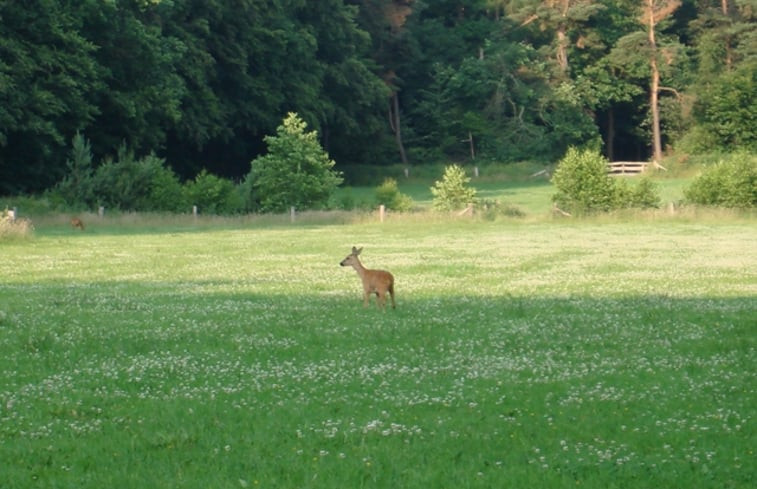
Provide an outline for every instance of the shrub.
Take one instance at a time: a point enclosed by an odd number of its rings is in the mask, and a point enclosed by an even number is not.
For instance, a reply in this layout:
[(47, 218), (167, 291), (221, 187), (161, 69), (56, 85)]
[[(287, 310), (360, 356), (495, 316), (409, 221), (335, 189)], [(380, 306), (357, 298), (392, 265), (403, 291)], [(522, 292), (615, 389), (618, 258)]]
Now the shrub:
[(566, 211), (578, 214), (612, 210), (618, 206), (619, 195), (617, 183), (607, 172), (607, 160), (598, 152), (590, 150), (579, 150), (571, 147), (558, 165), (553, 176), (552, 181), (558, 192), (552, 197), (555, 204)]
[(315, 131), (306, 132), (306, 123), (295, 113), (289, 113), (277, 130), (277, 136), (265, 136), (265, 141), (268, 146), (268, 154), (257, 158), (251, 162), (251, 169), (242, 188), (246, 190), (246, 198), (248, 206), (266, 212), (282, 212), (293, 206), (299, 209), (312, 209), (325, 207), (331, 195), (342, 181), (341, 175), (333, 169), (335, 163), (321, 147)]
[(622, 179), (615, 180), (618, 193), (617, 204), (617, 208), (633, 208), (644, 209), (659, 208), (661, 203), (656, 184), (647, 176), (642, 176), (635, 186), (630, 186), (628, 180)]
[(687, 201), (695, 204), (733, 208), (752, 208), (757, 207), (757, 156), (744, 153), (739, 153), (722, 160), (713, 166), (706, 168), (704, 172), (693, 181), (689, 187), (684, 190), (684, 195)]
[(164, 160), (154, 155), (150, 155), (141, 159), (136, 159), (133, 153), (125, 148), (120, 147), (116, 161), (108, 161), (99, 167), (94, 174), (93, 181), (94, 194), (98, 204), (123, 210), (136, 211), (176, 211), (187, 207), (183, 197), (180, 183), (174, 172), (164, 165)]
[(413, 206), (413, 202), (412, 198), (404, 194), (399, 191), (398, 184), (396, 180), (392, 178), (387, 178), (381, 185), (376, 188), (375, 195), (376, 205), (384, 205), (386, 209), (403, 212), (411, 210)]
[(471, 178), (466, 176), (464, 169), (458, 165), (446, 166), (442, 181), (436, 181), (432, 187), (431, 191), (434, 197), (432, 203), (433, 209), (445, 211), (460, 209), (465, 207), (470, 203), (474, 203), (476, 198), (476, 189), (468, 186)]
[(165, 161), (152, 154), (140, 159), (135, 158), (134, 154), (124, 146), (119, 148), (116, 161), (108, 160), (95, 169), (89, 142), (78, 133), (73, 138), (71, 155), (67, 163), (67, 175), (47, 195), (52, 201), (66, 207), (76, 209), (93, 208), (99, 205), (125, 210), (146, 211), (179, 211), (187, 208), (180, 181), (173, 171), (165, 165)]
[(196, 177), (193, 181), (187, 183), (185, 187), (185, 191), (188, 201), (193, 205), (197, 205), (200, 211), (207, 214), (217, 214), (222, 215), (239, 213), (243, 208), (243, 201), (241, 195), (233, 183), (229, 180), (218, 177), (203, 170)]
[[(149, 204), (149, 209), (144, 210), (175, 212), (187, 211), (189, 204), (185, 196), (185, 191), (175, 173), (170, 169), (164, 166), (162, 160), (159, 160), (159, 167), (154, 170), (150, 179)], [(147, 158), (155, 158), (153, 155)]]
[(631, 186), (626, 180), (612, 177), (607, 173), (608, 162), (598, 151), (570, 148), (563, 159), (559, 163), (552, 180), (558, 192), (552, 197), (555, 204), (563, 210), (577, 214), (608, 211), (625, 208), (646, 208), (659, 207), (660, 198), (655, 185), (648, 177), (642, 177), (637, 186)]

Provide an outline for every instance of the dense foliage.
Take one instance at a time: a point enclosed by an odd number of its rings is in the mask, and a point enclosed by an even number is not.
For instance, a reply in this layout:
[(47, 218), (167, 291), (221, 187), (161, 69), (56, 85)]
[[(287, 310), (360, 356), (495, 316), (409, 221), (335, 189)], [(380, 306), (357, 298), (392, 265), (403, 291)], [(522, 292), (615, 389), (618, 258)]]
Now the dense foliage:
[(642, 178), (634, 188), (628, 182), (608, 175), (607, 159), (594, 150), (570, 148), (564, 158), (560, 161), (552, 179), (557, 191), (553, 199), (558, 208), (566, 212), (581, 214), (615, 210), (625, 208), (649, 208), (659, 206), (660, 199), (650, 179)]
[(386, 178), (384, 182), (375, 189), (375, 203), (378, 205), (384, 205), (386, 209), (398, 211), (408, 211), (412, 209), (413, 205), (413, 201), (411, 197), (402, 193), (399, 189), (397, 180), (392, 178)]
[(342, 181), (342, 177), (333, 169), (334, 163), (320, 145), (315, 131), (306, 132), (307, 125), (296, 113), (290, 113), (278, 128), (276, 136), (266, 136), (265, 140), (268, 145), (268, 153), (253, 160), (251, 164), (251, 169), (243, 186), (251, 210), (258, 210), (266, 212), (281, 212), (293, 207), (300, 209), (311, 209), (325, 207), (333, 192)]
[(735, 154), (729, 158), (721, 161), (717, 164), (706, 169), (685, 191), (685, 195), (688, 201), (696, 204), (734, 208), (757, 208), (757, 157), (746, 154)]
[(248, 171), (250, 161), (266, 153), (265, 135), (273, 134), (284, 115), (296, 111), (319, 135), (321, 145), (339, 166), (459, 161), (472, 157), (505, 162), (523, 160), (554, 162), (571, 146), (601, 143), (608, 159), (647, 159), (659, 145), (684, 151), (756, 151), (757, 88), (756, 11), (751, 0), (601, 0), (550, 2), (539, 0), (332, 0), (320, 2), (159, 0), (110, 2), (92, 1), (33, 0), (0, 4), (0, 194), (39, 192), (71, 177), (69, 142), (78, 133), (87, 139), (93, 158), (92, 171), (118, 157), (119, 147), (129, 147), (136, 161), (152, 153), (181, 180), (192, 180), (201, 172), (238, 180)]

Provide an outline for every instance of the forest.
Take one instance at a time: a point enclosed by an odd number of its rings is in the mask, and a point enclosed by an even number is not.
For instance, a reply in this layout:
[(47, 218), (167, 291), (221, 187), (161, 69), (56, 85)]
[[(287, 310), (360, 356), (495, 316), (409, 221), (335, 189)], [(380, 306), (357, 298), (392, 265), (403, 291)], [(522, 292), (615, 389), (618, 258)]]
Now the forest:
[(757, 151), (757, 2), (750, 0), (53, 0), (3, 1), (0, 9), (0, 195), (34, 194), (50, 189), (67, 176), (75, 137), (84, 137), (95, 162), (109, 162), (121, 151), (158, 158), (184, 181), (205, 173), (237, 181), (250, 171), (250, 161), (266, 153), (265, 137), (274, 133), (288, 113), (297, 113), (318, 135), (321, 144), (339, 168), (468, 161), (555, 162), (571, 147), (593, 147), (611, 160), (661, 161), (666, 155)]

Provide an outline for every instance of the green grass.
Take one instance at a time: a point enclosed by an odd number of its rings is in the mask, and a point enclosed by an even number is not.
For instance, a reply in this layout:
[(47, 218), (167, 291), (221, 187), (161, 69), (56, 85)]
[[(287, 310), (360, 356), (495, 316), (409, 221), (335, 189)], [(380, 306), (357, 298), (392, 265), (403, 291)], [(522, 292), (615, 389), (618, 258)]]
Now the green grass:
[[(380, 224), (371, 220), (339, 223), (238, 220), (200, 223), (114, 219), (93, 223), (85, 233), (71, 231), (64, 222), (41, 222), (33, 239), (0, 243), (0, 488), (37, 487), (118, 488), (297, 487), (534, 487), (547, 488), (750, 487), (755, 477), (755, 345), (757, 298), (757, 228), (751, 220), (613, 222), (596, 220), (525, 223), (433, 219), (409, 216)], [(353, 245), (364, 246), (364, 265), (392, 270), (397, 280), (397, 311), (363, 310), (358, 275), (337, 265)]]

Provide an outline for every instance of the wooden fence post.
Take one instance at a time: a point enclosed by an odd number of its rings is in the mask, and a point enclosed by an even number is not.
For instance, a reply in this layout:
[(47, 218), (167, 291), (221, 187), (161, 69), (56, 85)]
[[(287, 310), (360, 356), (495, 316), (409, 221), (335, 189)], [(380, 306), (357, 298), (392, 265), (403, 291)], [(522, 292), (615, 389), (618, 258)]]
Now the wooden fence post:
[(380, 222), (384, 223), (385, 213), (385, 205), (381, 204), (379, 207), (379, 212)]

